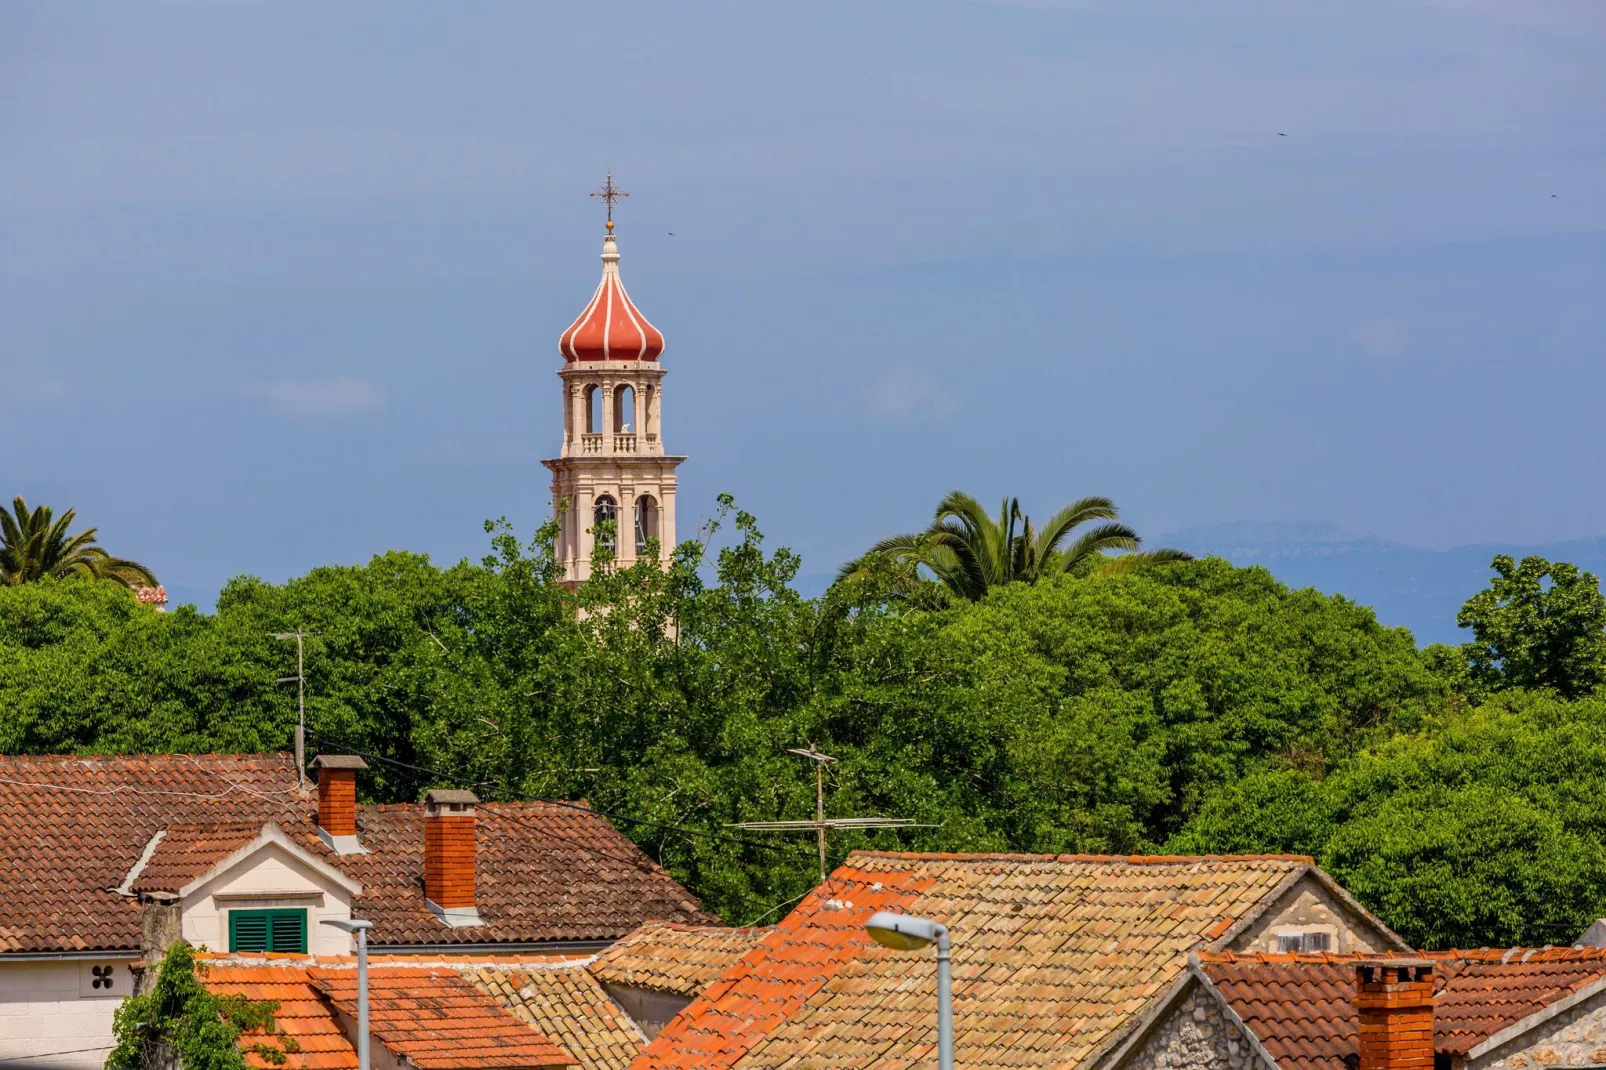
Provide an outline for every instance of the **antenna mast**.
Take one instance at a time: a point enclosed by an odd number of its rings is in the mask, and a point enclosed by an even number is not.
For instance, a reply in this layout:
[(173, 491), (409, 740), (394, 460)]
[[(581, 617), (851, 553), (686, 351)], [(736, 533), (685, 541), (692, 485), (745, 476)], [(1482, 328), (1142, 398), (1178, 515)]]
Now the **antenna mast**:
[(305, 768), (305, 696), (304, 651), (303, 641), (306, 636), (298, 626), (297, 631), (284, 633), (274, 633), (274, 638), (281, 640), (295, 639), (297, 646), (297, 673), (292, 676), (279, 677), (278, 682), (282, 683), (294, 680), (298, 683), (298, 721), (294, 736), (295, 761), (299, 788), (306, 789)]
[(930, 824), (920, 824), (909, 818), (857, 817), (827, 819), (824, 814), (823, 772), (826, 765), (837, 759), (820, 751), (811, 742), (807, 749), (788, 748), (786, 752), (808, 758), (816, 763), (816, 815), (814, 820), (766, 821), (737, 823), (728, 827), (759, 831), (815, 831), (817, 838), (820, 881), (824, 882), (828, 876), (826, 843), (828, 831), (845, 829), (920, 828), (938, 827)]

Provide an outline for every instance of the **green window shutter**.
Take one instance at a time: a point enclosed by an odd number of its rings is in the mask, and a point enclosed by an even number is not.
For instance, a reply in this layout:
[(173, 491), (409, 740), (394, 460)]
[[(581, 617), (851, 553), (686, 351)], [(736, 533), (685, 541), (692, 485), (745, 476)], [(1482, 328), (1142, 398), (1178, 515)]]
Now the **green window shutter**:
[(269, 948), (269, 928), (268, 911), (252, 911), (232, 910), (229, 917), (229, 948), (232, 953), (266, 952)]
[(229, 915), (229, 949), (231, 953), (261, 953), (266, 952), (307, 953), (307, 911), (303, 909), (280, 909), (276, 910), (230, 910)]
[(270, 949), (276, 952), (307, 953), (307, 911), (302, 909), (274, 911), (270, 920)]

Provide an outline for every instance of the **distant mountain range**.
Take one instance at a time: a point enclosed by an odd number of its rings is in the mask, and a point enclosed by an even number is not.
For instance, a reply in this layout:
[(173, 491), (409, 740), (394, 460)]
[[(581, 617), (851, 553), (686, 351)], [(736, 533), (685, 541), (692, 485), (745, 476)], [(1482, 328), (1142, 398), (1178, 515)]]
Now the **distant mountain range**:
[(1262, 565), (1289, 587), (1310, 587), (1372, 606), (1382, 624), (1409, 627), (1420, 644), (1465, 642), (1471, 635), (1457, 628), (1454, 618), (1464, 602), (1489, 583), (1491, 558), (1502, 553), (1518, 557), (1536, 554), (1547, 559), (1570, 562), (1598, 577), (1606, 573), (1606, 537), (1525, 546), (1510, 544), (1467, 545), (1439, 552), (1371, 535), (1357, 535), (1329, 523), (1231, 523), (1182, 529), (1145, 542), (1185, 549), (1199, 556), (1218, 555), (1242, 566)]

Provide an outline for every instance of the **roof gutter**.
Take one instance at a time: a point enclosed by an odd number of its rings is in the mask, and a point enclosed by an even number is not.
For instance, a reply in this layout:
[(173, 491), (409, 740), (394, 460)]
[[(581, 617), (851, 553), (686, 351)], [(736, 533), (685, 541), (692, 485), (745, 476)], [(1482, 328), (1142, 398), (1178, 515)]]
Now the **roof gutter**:
[(17, 952), (0, 953), (0, 966), (11, 963), (69, 961), (104, 961), (108, 960), (129, 961), (136, 961), (144, 957), (138, 949), (107, 949), (105, 950)]
[(474, 954), (497, 955), (508, 953), (579, 953), (590, 954), (604, 950), (617, 941), (613, 939), (584, 941), (451, 943), (390, 944), (370, 943), (368, 947), (370, 955), (396, 954), (427, 954), (460, 955)]

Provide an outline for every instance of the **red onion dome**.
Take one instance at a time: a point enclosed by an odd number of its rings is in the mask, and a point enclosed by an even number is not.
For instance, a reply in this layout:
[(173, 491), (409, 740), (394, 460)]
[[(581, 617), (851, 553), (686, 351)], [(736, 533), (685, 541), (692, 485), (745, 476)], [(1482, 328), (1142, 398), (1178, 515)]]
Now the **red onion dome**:
[(636, 308), (627, 294), (620, 278), (618, 266), (619, 257), (610, 220), (601, 255), (603, 266), (602, 279), (591, 301), (570, 327), (560, 336), (559, 350), (567, 362), (582, 361), (631, 360), (656, 361), (664, 349), (664, 337)]

